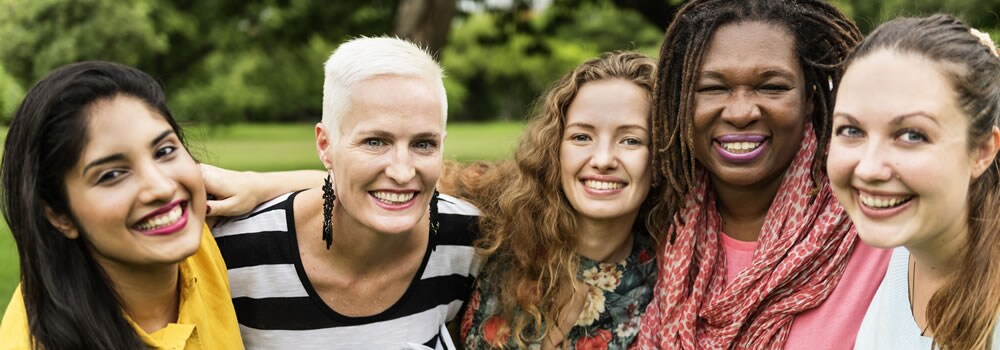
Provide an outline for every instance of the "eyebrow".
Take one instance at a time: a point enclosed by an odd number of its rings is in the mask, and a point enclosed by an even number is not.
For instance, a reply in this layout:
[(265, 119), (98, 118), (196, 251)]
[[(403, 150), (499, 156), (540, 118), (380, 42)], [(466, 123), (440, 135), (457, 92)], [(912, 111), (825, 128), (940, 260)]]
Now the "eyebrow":
[[(648, 128), (644, 126), (637, 124), (625, 124), (627, 125), (622, 125), (616, 128), (616, 130), (631, 129), (640, 129), (644, 131), (648, 132)], [(578, 127), (588, 129), (597, 129), (594, 126), (586, 123), (576, 122), (567, 125), (565, 128), (568, 129), (571, 127)]]
[[(368, 131), (363, 131), (358, 134), (365, 136), (374, 136), (379, 138), (392, 139), (396, 139), (395, 135), (389, 132), (381, 130), (372, 130)], [(414, 135), (413, 138), (417, 139), (428, 138), (440, 138), (440, 134), (435, 132), (422, 132)]]
[[(776, 67), (768, 67), (760, 73), (761, 78), (766, 79), (777, 77), (794, 80), (794, 74), (788, 70)], [(705, 70), (699, 74), (699, 79), (704, 78), (709, 78), (719, 80), (725, 80), (726, 75), (721, 72), (713, 70)]]
[[(111, 155), (100, 158), (90, 162), (82, 169), (82, 174), (86, 174), (89, 169), (100, 165), (108, 163), (117, 161), (121, 161), (125, 159), (124, 155), (120, 153), (116, 153)], [(158, 144), (164, 139), (175, 132), (172, 130), (165, 130), (156, 137), (150, 142), (150, 148), (154, 147)]]
[[(895, 117), (890, 121), (890, 125), (896, 126), (900, 124), (907, 119), (915, 117), (922, 117), (930, 120), (939, 126), (940, 126), (940, 122), (929, 114), (921, 111), (914, 112), (903, 114)], [(853, 124), (860, 124), (856, 118), (851, 115), (847, 113), (842, 112), (838, 112), (833, 115), (835, 117), (842, 117), (847, 119)]]

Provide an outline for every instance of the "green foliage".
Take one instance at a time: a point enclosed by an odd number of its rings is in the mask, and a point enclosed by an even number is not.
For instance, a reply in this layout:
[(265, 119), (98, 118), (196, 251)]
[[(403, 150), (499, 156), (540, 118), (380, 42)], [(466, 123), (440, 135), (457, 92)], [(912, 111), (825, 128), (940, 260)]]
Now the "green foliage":
[(7, 124), (12, 117), (18, 104), (23, 97), (24, 93), (24, 90), (15, 78), (8, 74), (2, 65), (0, 65), (0, 122)]
[(547, 86), (577, 65), (605, 51), (618, 50), (638, 50), (651, 54), (656, 54), (663, 32), (649, 24), (636, 11), (619, 9), (606, 0), (587, 1), (556, 1), (544, 12), (521, 11), (513, 12), (483, 12), (470, 15), (457, 21), (443, 55), (442, 63), (448, 74), (450, 117), (457, 120), (486, 120), (490, 119), (519, 120), (524, 117), (530, 104)]
[(881, 1), (859, 0), (834, 0), (834, 4), (848, 15), (853, 18), (863, 33), (868, 33), (880, 24), (893, 18), (904, 16), (924, 16), (939, 13), (944, 13), (956, 16), (968, 24), (981, 30), (995, 32), (1000, 31), (1000, 22), (997, 17), (1000, 12), (1000, 0), (887, 0)]
[(7, 95), (24, 93), (16, 86), (28, 86), (59, 65), (85, 60), (111, 60), (131, 65), (150, 73), (162, 81), (171, 99), (171, 105), (181, 119), (225, 123), (247, 120), (318, 120), (320, 111), (323, 62), (336, 45), (354, 35), (381, 35), (390, 31), (397, 1), (333, 2), (302, 0), (225, 0), (207, 1), (183, 0), (0, 0), (0, 61), (16, 85), (9, 84), (4, 73), (0, 77), (0, 113), (5, 112)]

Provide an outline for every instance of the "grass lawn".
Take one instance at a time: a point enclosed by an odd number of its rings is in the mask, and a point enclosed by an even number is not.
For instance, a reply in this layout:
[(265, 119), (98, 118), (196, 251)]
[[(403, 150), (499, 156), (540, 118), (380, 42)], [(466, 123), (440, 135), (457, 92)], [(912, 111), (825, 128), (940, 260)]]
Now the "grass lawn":
[[(239, 125), (212, 129), (184, 125), (185, 131), (194, 156), (204, 162), (232, 169), (264, 171), (306, 169), (323, 169), (315, 150), (313, 124), (268, 124), (264, 125)], [(464, 162), (510, 158), (522, 127), (522, 123), (504, 122), (472, 124), (451, 123), (448, 127), (448, 135), (445, 144), (445, 158)], [(14, 242), (5, 223), (0, 220), (0, 310), (5, 310), (11, 295), (18, 281), (18, 259)], [(0, 131), (0, 146), (6, 133), (5, 128)]]

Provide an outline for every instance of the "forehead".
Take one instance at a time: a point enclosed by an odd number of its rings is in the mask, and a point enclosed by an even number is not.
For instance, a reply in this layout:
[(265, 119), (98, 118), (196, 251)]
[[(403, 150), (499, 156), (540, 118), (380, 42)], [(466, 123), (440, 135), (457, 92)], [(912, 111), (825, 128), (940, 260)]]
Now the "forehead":
[(84, 146), (85, 150), (98, 147), (124, 147), (136, 145), (145, 148), (150, 139), (150, 135), (156, 136), (164, 131), (172, 129), (167, 121), (144, 102), (134, 97), (121, 96), (98, 100), (91, 104), (86, 110), (87, 124), (87, 142)]
[(917, 111), (929, 112), (940, 118), (959, 112), (956, 93), (947, 77), (942, 73), (938, 64), (920, 55), (907, 53), (900, 53), (893, 50), (881, 49), (855, 61), (848, 67), (839, 90), (835, 107), (838, 112), (847, 113), (860, 117), (874, 114), (896, 116)]
[(650, 104), (649, 97), (645, 90), (637, 85), (628, 81), (620, 79), (612, 79), (588, 82), (584, 84), (577, 93), (567, 110), (567, 125), (575, 123), (584, 123), (594, 126), (605, 125), (614, 126), (632, 124), (644, 126), (648, 126), (650, 117)]
[(389, 75), (384, 75), (367, 79), (358, 83), (351, 89), (350, 102), (340, 126), (341, 132), (347, 134), (375, 129), (382, 132), (405, 133), (441, 133), (444, 128), (442, 104), (441, 98), (434, 83), (416, 77)]
[(734, 70), (764, 71), (776, 68), (785, 69), (801, 75), (801, 69), (795, 49), (795, 38), (787, 28), (781, 25), (756, 21), (747, 21), (726, 24), (717, 28), (713, 34), (703, 57), (701, 70), (724, 72)]

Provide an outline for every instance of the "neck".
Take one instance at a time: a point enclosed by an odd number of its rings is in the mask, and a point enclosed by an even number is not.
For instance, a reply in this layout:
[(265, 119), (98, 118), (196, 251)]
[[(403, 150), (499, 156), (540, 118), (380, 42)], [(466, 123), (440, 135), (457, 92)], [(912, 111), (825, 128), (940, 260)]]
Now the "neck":
[[(942, 283), (960, 266), (961, 253), (968, 239), (968, 227), (964, 220), (957, 220), (947, 232), (935, 235), (931, 239), (913, 244), (905, 245), (915, 262), (916, 272), (929, 283), (934, 282), (938, 284)], [(960, 215), (962, 219), (968, 215)]]
[(767, 183), (755, 184), (748, 186), (737, 186), (723, 183), (713, 176), (711, 180), (717, 195), (716, 200), (718, 209), (723, 222), (723, 232), (735, 239), (743, 241), (757, 241), (765, 218), (780, 186), (783, 176), (779, 176)]
[(364, 225), (339, 206), (335, 204), (333, 216), (333, 242), (329, 256), (337, 261), (338, 265), (358, 274), (365, 274), (380, 271), (398, 265), (398, 259), (389, 259), (385, 257), (402, 257), (417, 253), (423, 255), (429, 236), (429, 213), (423, 216), (410, 231), (397, 233), (385, 233), (374, 230)]
[(609, 263), (616, 263), (625, 259), (630, 252), (632, 245), (632, 227), (639, 213), (634, 213), (618, 218), (603, 220), (578, 217), (577, 233), (578, 241), (576, 250), (578, 254), (594, 261)]
[(110, 260), (94, 257), (103, 269), (109, 279), (123, 309), (135, 323), (147, 333), (151, 333), (163, 328), (169, 323), (176, 322), (178, 317), (180, 300), (179, 287), (179, 263), (162, 265), (137, 267), (124, 265)]

